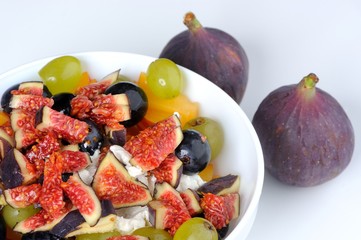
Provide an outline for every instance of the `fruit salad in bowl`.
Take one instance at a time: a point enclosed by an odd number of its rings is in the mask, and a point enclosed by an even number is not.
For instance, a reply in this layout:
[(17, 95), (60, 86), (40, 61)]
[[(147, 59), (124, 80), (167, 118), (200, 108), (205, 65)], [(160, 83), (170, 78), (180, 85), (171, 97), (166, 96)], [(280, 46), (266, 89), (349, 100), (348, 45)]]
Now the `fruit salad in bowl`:
[(47, 58), (19, 67), (0, 76), (1, 101), (0, 122), (0, 173), (1, 237), (8, 239), (106, 239), (110, 240), (133, 239), (222, 239), (245, 239), (254, 221), (263, 184), (263, 157), (258, 138), (250, 122), (237, 103), (213, 83), (193, 72), (177, 65), (169, 59), (149, 57), (135, 54), (115, 52), (85, 52)]

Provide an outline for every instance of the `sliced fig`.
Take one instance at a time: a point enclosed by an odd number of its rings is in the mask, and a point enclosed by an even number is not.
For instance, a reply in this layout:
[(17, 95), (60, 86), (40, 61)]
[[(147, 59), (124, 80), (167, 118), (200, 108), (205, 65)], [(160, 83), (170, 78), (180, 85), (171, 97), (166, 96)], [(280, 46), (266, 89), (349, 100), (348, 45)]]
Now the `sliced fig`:
[(139, 182), (135, 179), (131, 177), (125, 168), (115, 157), (112, 152), (109, 151), (101, 162), (95, 174), (94, 179), (92, 185), (97, 195), (101, 200), (108, 199), (112, 201), (114, 207), (116, 208), (140, 205), (146, 205), (152, 198), (149, 191), (146, 186)]
[(39, 176), (43, 173), (44, 169), (44, 163), (45, 159), (49, 157), (52, 153), (53, 152), (57, 151), (61, 148), (60, 147), (59, 139), (57, 138), (57, 134), (52, 131), (49, 131), (46, 135), (42, 135), (38, 137), (35, 144), (34, 144), (26, 151), (25, 155), (30, 162), (35, 165), (36, 169), (36, 173), (38, 177)]
[(36, 180), (36, 173), (35, 166), (29, 162), (25, 156), (17, 149), (13, 148), (13, 149), (9, 150), (3, 159), (0, 164), (0, 175), (3, 183), (6, 189), (13, 188), (20, 186), (24, 184), (29, 184)]
[(124, 146), (124, 145), (126, 141), (126, 135), (127, 131), (125, 127), (120, 129), (116, 128), (108, 127), (110, 126), (105, 126), (105, 131), (106, 135), (108, 138), (110, 143), (114, 145)]
[(53, 152), (47, 160), (46, 158), (44, 169), (44, 177), (42, 185), (42, 190), (40, 196), (39, 201), (42, 207), (48, 214), (54, 218), (58, 218), (61, 215), (65, 205), (63, 191), (61, 187), (62, 179), (62, 159), (59, 152)]
[(60, 154), (63, 159), (63, 163), (62, 172), (65, 173), (77, 172), (85, 168), (90, 165), (91, 162), (90, 157), (88, 153), (79, 151), (79, 149), (78, 145), (67, 145), (69, 146), (63, 148)]
[(11, 93), (14, 95), (25, 94), (29, 94), (34, 95), (43, 96), (44, 89), (43, 91), (44, 86), (43, 82), (39, 81), (29, 81), (27, 82), (23, 82), (19, 84), (18, 90), (13, 90)]
[(138, 166), (144, 170), (144, 171), (148, 171), (157, 168), (160, 164), (169, 154), (173, 153), (175, 149), (179, 144), (182, 141), (183, 135), (179, 118), (175, 115), (173, 115), (143, 130), (136, 135), (132, 137), (128, 140), (124, 146), (125, 149), (133, 156), (130, 162), (133, 165)]
[(20, 109), (14, 109), (11, 113), (10, 115), (11, 125), (15, 133), (15, 136), (16, 148), (19, 149), (27, 147), (35, 143), (39, 135), (35, 127), (35, 119), (36, 113), (34, 112), (30, 112)]
[(205, 193), (201, 199), (200, 203), (202, 210), (203, 208), (205, 218), (211, 222), (217, 229), (221, 229), (225, 227), (229, 224), (231, 220), (238, 218), (240, 211), (240, 198), (239, 193), (233, 193), (220, 196), (210, 193)]
[(181, 175), (182, 175), (183, 167), (182, 161), (179, 160), (174, 154), (170, 154), (162, 161), (158, 167), (150, 171), (151, 172), (149, 173), (154, 175), (157, 183), (168, 182), (172, 187), (176, 188), (179, 184)]
[(11, 206), (14, 208), (24, 208), (31, 205), (39, 202), (39, 198), (41, 191), (41, 185), (37, 183), (33, 183), (35, 184), (26, 185), (22, 185), (15, 188), (9, 189), (4, 190), (3, 194), (4, 194), (6, 202)]
[(90, 113), (90, 118), (98, 124), (101, 125), (105, 125), (109, 126), (113, 128), (122, 128), (119, 122), (122, 122), (131, 119), (131, 114), (130, 110), (129, 101), (126, 94), (106, 95), (102, 94), (96, 96), (93, 101), (93, 107)]
[(334, 178), (340, 174), (348, 165), (351, 160), (355, 144), (355, 137), (353, 127), (345, 111), (335, 98), (326, 92), (316, 87), (316, 85), (319, 80), (315, 74), (311, 73), (305, 77), (297, 84), (293, 84), (281, 87), (271, 92), (261, 103), (256, 111), (252, 121), (261, 143), (265, 159), (265, 167), (275, 178), (286, 184), (306, 187), (321, 184)]
[(104, 77), (99, 81), (94, 83), (89, 84), (80, 88), (76, 90), (75, 94), (77, 95), (81, 95), (86, 96), (90, 99), (94, 99), (96, 95), (103, 94), (107, 88), (117, 80), (119, 75), (120, 69), (111, 73)]
[(84, 222), (85, 222), (85, 220), (83, 216), (78, 209), (75, 209), (66, 214), (66, 216), (60, 220), (57, 224), (55, 224), (49, 232), (54, 235), (63, 238), (69, 233), (76, 229), (80, 225)]
[(44, 98), (46, 97), (35, 95), (25, 94), (23, 95), (13, 95), (10, 101), (9, 106), (13, 109), (22, 109), (29, 112), (35, 112), (44, 106), (52, 107), (53, 103), (54, 103), (53, 99), (49, 98)]
[(60, 210), (60, 214), (55, 218), (46, 211), (47, 210), (41, 209), (39, 212), (32, 216), (16, 224), (13, 230), (16, 232), (19, 232), (23, 234), (35, 231), (48, 231), (50, 230), (58, 223), (72, 210), (71, 205), (69, 205)]
[(117, 229), (117, 216), (115, 212), (114, 208), (110, 200), (103, 200), (101, 201), (101, 205), (102, 211), (101, 216), (97, 223), (93, 226), (91, 226), (86, 222), (85, 222), (81, 224), (73, 231), (69, 232), (66, 236), (68, 238), (78, 235), (83, 234), (102, 233), (109, 232), (113, 231)]
[(53, 131), (59, 134), (61, 138), (71, 143), (78, 143), (82, 142), (87, 135), (89, 130), (88, 129), (88, 125), (86, 122), (78, 120), (69, 116), (63, 114), (46, 106), (41, 109), (37, 115), (36, 120), (36, 128), (41, 131), (45, 132), (49, 131)]
[(101, 204), (94, 191), (91, 187), (82, 182), (80, 178), (77, 173), (76, 173), (69, 177), (69, 179), (65, 182), (61, 182), (61, 187), (65, 192), (73, 204), (79, 211), (84, 218), (87, 223), (92, 226), (96, 224), (101, 215)]
[(182, 66), (194, 71), (208, 79), (225, 91), (229, 95), (238, 103), (240, 103), (244, 95), (248, 80), (248, 76), (249, 64), (247, 56), (244, 50), (238, 41), (229, 34), (221, 30), (215, 28), (203, 27), (192, 12), (188, 12), (184, 17), (184, 24), (189, 28), (175, 36), (166, 44), (159, 57), (162, 58), (167, 58)]
[(9, 136), (9, 134), (4, 130), (0, 128), (0, 163), (2, 158), (3, 159), (4, 158), (6, 153), (14, 147), (15, 143), (13, 137)]
[(82, 95), (78, 95), (71, 99), (70, 106), (71, 111), (70, 112), (70, 116), (72, 116), (78, 119), (86, 119), (90, 117), (90, 113), (93, 106), (92, 100), (91, 100), (86, 96)]
[(168, 231), (171, 235), (175, 235), (174, 234), (181, 224), (191, 218), (186, 205), (180, 195), (172, 186), (165, 182), (156, 184), (154, 194), (154, 199), (148, 205), (150, 216), (150, 220), (151, 224), (157, 228), (164, 229)]
[(211, 181), (205, 183), (200, 187), (197, 190), (198, 192), (203, 193), (210, 193), (218, 195), (222, 195), (231, 193), (235, 193), (239, 192), (240, 186), (240, 177), (237, 175), (228, 174), (228, 175), (212, 179)]
[(186, 190), (180, 193), (180, 195), (187, 207), (189, 214), (193, 217), (198, 215), (202, 213), (203, 211), (200, 205), (200, 198), (196, 191), (195, 191), (191, 189), (186, 189)]
[(113, 84), (105, 90), (105, 94), (120, 94), (125, 93), (129, 99), (129, 103), (131, 111), (131, 117), (128, 121), (123, 121), (121, 124), (128, 128), (135, 125), (141, 121), (145, 115), (147, 111), (148, 107), (148, 99), (146, 94), (143, 89), (134, 83), (129, 81), (121, 81)]

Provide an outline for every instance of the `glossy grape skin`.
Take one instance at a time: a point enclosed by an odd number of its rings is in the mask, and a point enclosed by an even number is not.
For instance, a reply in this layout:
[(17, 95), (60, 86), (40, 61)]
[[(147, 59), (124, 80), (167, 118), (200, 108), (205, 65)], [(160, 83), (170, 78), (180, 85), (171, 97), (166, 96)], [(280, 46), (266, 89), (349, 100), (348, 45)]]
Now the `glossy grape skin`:
[(172, 236), (166, 231), (162, 229), (157, 229), (153, 227), (143, 227), (138, 229), (137, 229), (131, 234), (134, 235), (135, 235), (147, 237), (151, 240), (172, 240)]
[(211, 152), (209, 144), (207, 140), (201, 133), (193, 129), (183, 130), (183, 139), (180, 143), (175, 150), (175, 154), (183, 163), (183, 173), (187, 175), (193, 175), (203, 170), (208, 164), (210, 162)]
[(148, 66), (147, 73), (147, 80), (149, 87), (154, 95), (158, 96), (158, 97), (167, 99), (169, 98), (173, 98), (177, 96), (182, 92), (184, 83), (183, 81), (182, 74), (180, 70), (176, 64), (172, 60), (161, 58), (154, 61)]
[(89, 119), (85, 119), (81, 121), (85, 121), (88, 124), (89, 128), (89, 132), (88, 134), (82, 142), (78, 144), (80, 151), (84, 152), (88, 152), (91, 156), (98, 150), (102, 147), (102, 145), (104, 138), (104, 134), (101, 130), (96, 123)]
[(143, 90), (138, 86), (134, 83), (127, 81), (121, 81), (116, 83), (115, 83), (109, 87), (105, 90), (105, 94), (120, 94), (125, 93), (127, 96), (129, 101), (131, 112), (131, 119), (122, 122), (120, 123), (126, 127), (130, 127), (135, 125), (141, 121), (145, 115), (147, 111), (148, 107), (148, 100), (147, 96)]
[(218, 240), (218, 234), (214, 226), (207, 220), (203, 218), (199, 217), (195, 217), (188, 220), (181, 225), (178, 229), (173, 237), (173, 240)]
[(70, 105), (71, 100), (75, 97), (75, 95), (71, 93), (59, 93), (51, 97), (54, 101), (54, 103), (52, 107), (51, 108), (64, 114), (69, 116), (71, 111), (71, 103)]
[(105, 240), (110, 237), (115, 236), (120, 236), (120, 233), (116, 231), (112, 231), (114, 232), (98, 233), (88, 234), (84, 234), (76, 236), (75, 240)]
[(40, 69), (39, 74), (42, 79), (44, 83), (52, 94), (53, 95), (64, 92), (74, 93), (80, 81), (82, 72), (81, 64), (79, 60), (75, 57), (71, 56), (63, 56), (56, 58), (47, 63), (44, 67)]
[(30, 206), (23, 208), (14, 208), (9, 205), (5, 205), (2, 210), (2, 214), (7, 225), (11, 228), (12, 228), (16, 225), (15, 224), (33, 215), (39, 211), (39, 209), (35, 208), (33, 207), (35, 206)]
[(210, 118), (206, 117), (198, 117), (189, 121), (185, 124), (184, 129), (193, 129), (198, 131), (207, 137), (211, 150), (211, 160), (215, 159), (219, 154), (221, 151), (223, 147), (224, 141), (224, 133), (221, 125), (216, 121)]

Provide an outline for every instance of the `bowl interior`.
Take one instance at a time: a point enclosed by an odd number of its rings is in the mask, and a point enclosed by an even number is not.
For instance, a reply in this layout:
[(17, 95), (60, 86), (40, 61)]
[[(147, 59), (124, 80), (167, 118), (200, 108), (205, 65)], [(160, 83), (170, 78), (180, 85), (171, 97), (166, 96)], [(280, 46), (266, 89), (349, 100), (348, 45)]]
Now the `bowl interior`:
[[(264, 170), (262, 151), (256, 134), (248, 118), (239, 106), (225, 93), (208, 80), (193, 72), (181, 67), (183, 73), (186, 81), (185, 90), (185, 94), (192, 100), (200, 103), (200, 111), (201, 115), (213, 118), (221, 123), (225, 133), (225, 140), (224, 147), (222, 151), (215, 161), (216, 173), (220, 175), (233, 174), (237, 174), (241, 176), (241, 217), (236, 221), (232, 223), (227, 240), (236, 239), (245, 239), (252, 224), (255, 216), (263, 184)], [(87, 52), (70, 54), (80, 59), (83, 69), (88, 71), (93, 78), (100, 79), (110, 73), (120, 68), (122, 74), (134, 80), (138, 79), (140, 72), (145, 71), (154, 58), (135, 54), (116, 52)], [(57, 56), (46, 58), (21, 66), (4, 74), (0, 75), (0, 94), (2, 95), (5, 90), (16, 83), (34, 80), (39, 80), (38, 71), (48, 62)]]

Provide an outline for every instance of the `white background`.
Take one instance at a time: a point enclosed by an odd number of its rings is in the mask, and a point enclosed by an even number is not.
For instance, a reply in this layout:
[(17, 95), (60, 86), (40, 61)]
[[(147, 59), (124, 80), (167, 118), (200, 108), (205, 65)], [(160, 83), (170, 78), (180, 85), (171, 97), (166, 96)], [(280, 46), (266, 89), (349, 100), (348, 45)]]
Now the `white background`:
[(182, 22), (184, 14), (188, 11), (193, 11), (204, 26), (222, 29), (236, 38), (244, 48), (250, 61), (250, 75), (246, 93), (241, 106), (251, 120), (262, 99), (271, 91), (283, 85), (296, 83), (304, 76), (311, 72), (316, 73), (320, 80), (317, 86), (333, 95), (343, 106), (354, 126), (356, 142), (353, 158), (350, 164), (343, 173), (333, 180), (319, 186), (310, 188), (301, 188), (286, 186), (266, 174), (264, 187), (255, 224), (249, 236), (249, 240), (302, 240), (323, 239), (332, 240), (361, 238), (361, 152), (360, 148), (361, 126), (361, 2), (356, 0), (331, 1), (327, 0), (302, 0), (297, 1), (279, 0), (268, 1), (264, 0), (233, 0), (211, 1), (190, 0), (174, 1), (169, 0), (137, 1), (105, 0), (93, 1), (85, 0), (37, 1), (1, 0), (0, 5), (0, 74), (20, 65), (37, 59), (54, 55), (83, 51), (96, 51), (101, 50), (131, 52), (157, 57), (169, 39), (185, 29)]

